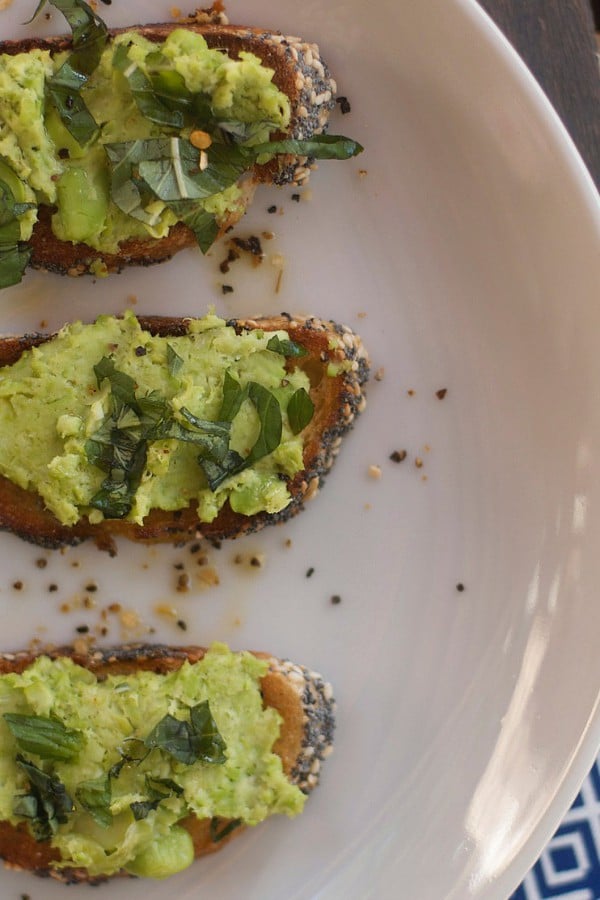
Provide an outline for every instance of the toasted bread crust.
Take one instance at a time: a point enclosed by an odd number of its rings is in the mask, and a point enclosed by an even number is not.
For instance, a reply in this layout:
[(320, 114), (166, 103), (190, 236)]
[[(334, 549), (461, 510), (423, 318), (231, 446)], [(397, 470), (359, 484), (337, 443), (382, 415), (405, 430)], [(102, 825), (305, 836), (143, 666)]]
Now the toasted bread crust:
[[(257, 28), (225, 24), (219, 15), (207, 15), (199, 11), (197, 15), (171, 23), (162, 23), (111, 30), (111, 36), (135, 29), (153, 42), (162, 42), (173, 30), (183, 27), (203, 35), (211, 48), (222, 50), (236, 59), (241, 51), (252, 52), (274, 71), (273, 82), (290, 100), (291, 118), (287, 137), (305, 139), (326, 129), (330, 112), (335, 105), (336, 84), (320, 57), (318, 46)], [(160, 239), (130, 239), (122, 242), (117, 254), (103, 253), (86, 245), (60, 241), (51, 231), (52, 207), (39, 207), (39, 219), (29, 243), (32, 249), (30, 265), (35, 268), (74, 276), (89, 273), (93, 263), (103, 262), (109, 272), (118, 272), (130, 265), (147, 266), (167, 260), (182, 249), (197, 245), (194, 233), (181, 222), (171, 228), (167, 236)], [(285, 155), (262, 166), (255, 166), (243, 182), (244, 200), (238, 213), (232, 214), (221, 225), (221, 235), (239, 220), (252, 199), (257, 183), (304, 184), (309, 176), (311, 161)], [(63, 35), (49, 38), (33, 38), (16, 41), (0, 41), (0, 53), (12, 55), (37, 49), (59, 52), (71, 48), (71, 37)], [(282, 138), (283, 134), (274, 134), (273, 139)]]
[[(284, 314), (273, 317), (229, 321), (238, 330), (259, 328), (269, 331), (285, 329), (293, 341), (303, 346), (309, 353), (298, 361), (309, 375), (315, 411), (312, 421), (304, 432), (304, 468), (287, 485), (292, 498), (286, 508), (274, 515), (263, 512), (250, 516), (235, 513), (227, 502), (212, 523), (200, 523), (195, 505), (173, 512), (153, 509), (141, 525), (114, 519), (92, 525), (85, 517), (73, 526), (62, 525), (45, 507), (37, 494), (23, 489), (0, 475), (0, 530), (8, 530), (31, 542), (50, 548), (79, 543), (91, 537), (100, 548), (114, 552), (114, 539), (119, 536), (146, 543), (177, 543), (204, 538), (216, 540), (236, 537), (263, 529), (264, 525), (285, 521), (299, 512), (305, 502), (316, 494), (338, 453), (342, 439), (365, 404), (363, 388), (368, 376), (368, 358), (360, 340), (350, 329), (332, 322), (311, 318), (294, 318)], [(0, 338), (0, 366), (12, 365), (25, 350), (47, 341), (52, 336), (39, 334)], [(187, 330), (187, 319), (163, 317), (138, 317), (141, 326), (157, 336), (182, 336)], [(333, 376), (326, 375), (328, 364), (348, 362), (349, 370)], [(333, 336), (341, 340), (341, 349), (331, 349), (330, 341)]]
[[(265, 653), (254, 654), (269, 662), (269, 669), (260, 683), (265, 706), (277, 709), (283, 720), (280, 735), (273, 749), (282, 759), (283, 768), (290, 781), (308, 793), (318, 784), (321, 763), (332, 751), (335, 704), (330, 686), (317, 674), (301, 666), (277, 659)], [(54, 659), (68, 656), (77, 664), (91, 670), (99, 679), (110, 675), (123, 675), (143, 669), (163, 674), (176, 670), (187, 660), (192, 663), (202, 659), (207, 649), (195, 646), (174, 647), (163, 645), (128, 644), (112, 648), (91, 649), (84, 654), (69, 646), (47, 651), (44, 655)], [(49, 876), (66, 884), (85, 882), (98, 884), (113, 876), (92, 877), (82, 868), (52, 868), (60, 859), (60, 853), (47, 842), (36, 842), (25, 825), (15, 826), (3, 820), (0, 824), (0, 857), (8, 868), (30, 871), (39, 876)], [(244, 828), (237, 828), (215, 843), (211, 834), (211, 820), (189, 817), (180, 823), (192, 834), (196, 858), (218, 851)], [(0, 654), (0, 675), (23, 672), (40, 655), (29, 651)], [(218, 830), (224, 828), (230, 820), (218, 819)]]

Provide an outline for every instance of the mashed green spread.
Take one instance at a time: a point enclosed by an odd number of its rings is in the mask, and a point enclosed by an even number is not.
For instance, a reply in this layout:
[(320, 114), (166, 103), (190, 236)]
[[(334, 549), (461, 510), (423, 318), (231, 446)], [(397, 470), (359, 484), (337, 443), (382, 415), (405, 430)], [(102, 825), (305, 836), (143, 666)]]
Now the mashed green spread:
[(234, 328), (213, 314), (189, 322), (187, 334), (177, 337), (157, 337), (142, 329), (132, 312), (121, 318), (102, 316), (93, 324), (76, 323), (64, 327), (54, 338), (24, 353), (13, 365), (0, 369), (0, 473), (25, 490), (38, 492), (51, 512), (66, 526), (87, 515), (93, 523), (105, 518), (124, 518), (140, 524), (151, 509), (176, 510), (197, 502), (199, 521), (211, 523), (227, 500), (234, 511), (250, 516), (260, 511), (278, 512), (291, 502), (286, 481), (303, 468), (302, 431), (312, 414), (308, 378), (299, 365), (288, 365), (287, 356), (303, 352), (284, 331), (268, 332), (256, 328), (237, 334)]
[(98, 681), (92, 673), (68, 660), (41, 657), (21, 674), (0, 675), (0, 821), (27, 822), (36, 838), (50, 841), (61, 853), (60, 866), (83, 866), (93, 875), (113, 873), (121, 869), (152, 877), (165, 877), (191, 864), (194, 855), (190, 835), (177, 823), (190, 814), (211, 821), (211, 837), (216, 841), (224, 833), (221, 818), (253, 825), (278, 812), (292, 817), (302, 811), (305, 795), (284, 776), (280, 758), (271, 749), (279, 734), (281, 718), (275, 710), (263, 707), (259, 684), (268, 664), (246, 653), (231, 653), (225, 645), (214, 645), (201, 661), (165, 675), (142, 671)]
[[(80, 95), (99, 129), (82, 147), (49, 99), (48, 84), (68, 58), (67, 52), (51, 56), (48, 51), (35, 50), (17, 55), (0, 54), (0, 159), (22, 183), (29, 202), (57, 205), (52, 221), (53, 232), (60, 240), (86, 243), (101, 252), (118, 253), (119, 243), (131, 237), (146, 239), (164, 237), (174, 223), (202, 213), (220, 222), (244, 203), (237, 178), (222, 190), (217, 180), (210, 191), (177, 191), (178, 202), (192, 202), (193, 212), (139, 191), (135, 185), (136, 173), (123, 165), (114, 181), (105, 146), (128, 144), (127, 153), (136, 165), (154, 155), (151, 140), (176, 137), (187, 142), (199, 122), (211, 132), (218, 121), (220, 141), (228, 134), (242, 135), (245, 146), (267, 142), (272, 131), (285, 130), (290, 120), (289, 100), (272, 82), (273, 72), (251, 53), (243, 52), (234, 61), (225, 52), (209, 49), (202, 35), (176, 28), (163, 43), (154, 43), (131, 31), (117, 36), (108, 43)], [(19, 215), (21, 241), (30, 238), (35, 214)], [(169, 167), (179, 150), (161, 148), (162, 170)], [(162, 104), (167, 104), (165, 118), (174, 124), (157, 123)], [(146, 106), (141, 96), (140, 82), (146, 90)]]

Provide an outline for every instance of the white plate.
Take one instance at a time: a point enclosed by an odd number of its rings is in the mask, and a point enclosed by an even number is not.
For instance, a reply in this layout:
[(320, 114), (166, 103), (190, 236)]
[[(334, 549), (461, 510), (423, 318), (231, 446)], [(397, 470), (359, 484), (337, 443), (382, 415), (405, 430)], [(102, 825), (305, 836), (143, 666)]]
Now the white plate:
[[(239, 838), (230, 848), (166, 883), (125, 882), (105, 890), (115, 899), (213, 896), (250, 900), (368, 898), (505, 898), (517, 884), (568, 806), (599, 745), (599, 558), (600, 318), (600, 213), (591, 183), (552, 111), (524, 68), (476, 5), (468, 0), (381, 0), (376, 9), (358, 2), (230, 1), (230, 17), (318, 39), (353, 108), (350, 116), (337, 115), (334, 126), (365, 142), (365, 156), (344, 164), (324, 163), (312, 180), (310, 199), (292, 203), (289, 193), (263, 189), (240, 232), (274, 229), (268, 252), (284, 253), (287, 264), (278, 296), (271, 264), (232, 270), (233, 295), (221, 296), (220, 247), (206, 261), (192, 251), (161, 267), (97, 283), (34, 275), (0, 298), (2, 330), (15, 332), (126, 307), (136, 295), (138, 312), (201, 314), (210, 302), (225, 314), (304, 310), (343, 320), (361, 332), (384, 379), (371, 385), (368, 410), (349, 439), (322, 495), (295, 522), (209, 553), (221, 585), (201, 588), (194, 555), (184, 549), (147, 550), (122, 544), (116, 560), (87, 547), (44, 554), (7, 535), (0, 537), (2, 646), (22, 647), (33, 637), (60, 642), (74, 637), (77, 624), (100, 624), (100, 610), (113, 601), (140, 612), (139, 636), (175, 642), (184, 636), (154, 608), (171, 602), (189, 625), (184, 639), (200, 643), (222, 638), (236, 647), (265, 648), (322, 670), (336, 685), (339, 707), (338, 747), (304, 816), (294, 822), (271, 822)], [(110, 24), (169, 17), (169, 2), (133, 0), (100, 8)], [(11, 873), (1, 874), (2, 895), (63, 896), (64, 888)], [(19, 26), (34, 4), (18, 0), (0, 16), (1, 36), (30, 33), (32, 26)], [(60, 613), (60, 604), (78, 605), (90, 580), (97, 582), (96, 609)], [(235, 553), (265, 553), (262, 570), (232, 564)], [(110, 613), (108, 642), (136, 636)], [(178, 561), (192, 574), (192, 591), (177, 594)], [(395, 448), (409, 451), (401, 465), (388, 460)], [(381, 480), (368, 478), (370, 464), (382, 465)], [(88, 889), (69, 889), (70, 900), (88, 897)], [(271, 202), (285, 210), (282, 217), (265, 213)], [(60, 28), (58, 13), (47, 29)]]

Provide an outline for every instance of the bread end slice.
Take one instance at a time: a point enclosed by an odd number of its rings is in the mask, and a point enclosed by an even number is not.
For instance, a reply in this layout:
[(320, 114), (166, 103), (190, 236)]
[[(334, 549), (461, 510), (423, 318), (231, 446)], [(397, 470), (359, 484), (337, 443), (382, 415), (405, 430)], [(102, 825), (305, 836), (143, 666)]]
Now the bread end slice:
[[(217, 3), (209, 10), (200, 9), (189, 16), (170, 23), (146, 24), (111, 30), (112, 36), (133, 29), (155, 43), (162, 41), (174, 30), (182, 27), (201, 34), (211, 48), (221, 50), (236, 59), (243, 51), (251, 52), (274, 71), (273, 82), (290, 99), (291, 117), (288, 132), (274, 134), (273, 139), (289, 138), (303, 140), (324, 132), (335, 103), (337, 86), (315, 43), (309, 43), (297, 37), (248, 26), (231, 25)], [(168, 260), (181, 250), (198, 244), (194, 233), (182, 223), (173, 226), (166, 237), (159, 239), (127, 239), (122, 242), (117, 253), (101, 252), (85, 244), (61, 241), (52, 233), (51, 220), (54, 208), (41, 206), (30, 244), (31, 250), (30, 267), (72, 276), (94, 273), (101, 263), (109, 273), (119, 272), (129, 266), (147, 266)], [(307, 157), (281, 155), (265, 165), (255, 165), (242, 182), (242, 197), (238, 206), (220, 224), (220, 237), (240, 220), (252, 201), (258, 183), (305, 185), (315, 162)], [(49, 38), (33, 38), (16, 41), (0, 41), (0, 54), (12, 55), (37, 49), (60, 52), (71, 48), (71, 36), (58, 36)]]
[[(289, 780), (307, 795), (318, 785), (324, 760), (332, 754), (335, 725), (335, 702), (331, 685), (319, 674), (301, 665), (262, 652), (254, 654), (268, 662), (269, 667), (261, 682), (261, 690), (265, 706), (276, 709), (282, 718), (281, 732), (273, 748), (282, 761), (283, 769)], [(193, 663), (202, 659), (206, 652), (203, 647), (131, 643), (108, 648), (91, 648), (84, 653), (70, 645), (48, 650), (43, 654), (53, 659), (69, 656), (76, 664), (91, 670), (99, 679), (109, 675), (126, 675), (141, 669), (166, 674), (180, 667), (186, 660)], [(58, 852), (47, 842), (36, 842), (25, 825), (16, 827), (8, 822), (0, 822), (0, 856), (6, 868), (29, 872), (42, 877), (49, 876), (65, 884), (83, 883), (99, 884), (115, 876), (92, 877), (82, 868), (56, 868), (52, 865), (59, 860)], [(216, 824), (212, 820), (189, 817), (181, 823), (192, 836), (196, 858), (218, 851), (244, 829), (238, 825), (218, 841), (214, 839), (215, 829), (220, 833), (226, 832), (230, 820), (220, 818)], [(23, 672), (41, 654), (24, 651), (0, 653), (0, 675)]]

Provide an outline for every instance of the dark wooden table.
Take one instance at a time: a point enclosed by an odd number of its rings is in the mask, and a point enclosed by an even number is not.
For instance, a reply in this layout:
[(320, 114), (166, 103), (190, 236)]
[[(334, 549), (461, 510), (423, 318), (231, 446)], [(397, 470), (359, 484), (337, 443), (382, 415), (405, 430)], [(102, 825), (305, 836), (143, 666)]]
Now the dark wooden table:
[(573, 139), (597, 186), (600, 190), (600, 76), (592, 10), (598, 11), (597, 0), (496, 0), (479, 0), (481, 5), (506, 35), (528, 66), (550, 99)]

